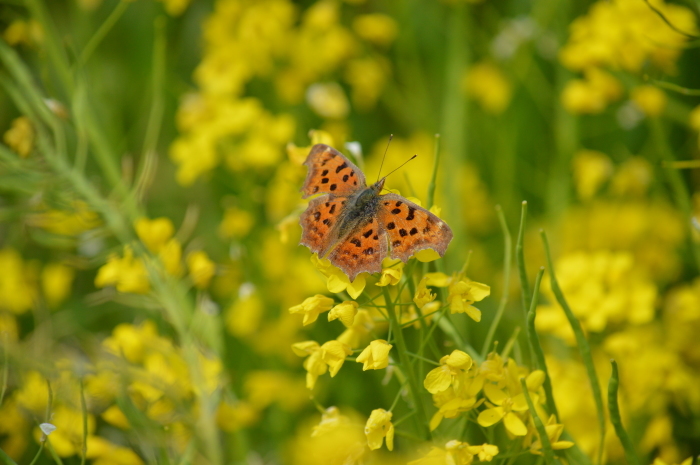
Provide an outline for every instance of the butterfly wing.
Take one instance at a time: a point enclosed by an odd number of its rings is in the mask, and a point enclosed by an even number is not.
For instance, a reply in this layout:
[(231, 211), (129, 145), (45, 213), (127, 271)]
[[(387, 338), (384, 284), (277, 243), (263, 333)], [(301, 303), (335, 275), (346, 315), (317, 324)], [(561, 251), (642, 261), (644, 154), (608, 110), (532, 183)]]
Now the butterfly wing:
[(405, 262), (417, 251), (430, 248), (436, 251), (439, 255), (443, 256), (453, 236), (451, 229), (446, 223), (427, 210), (409, 201), (403, 197), (395, 194), (387, 194), (380, 197), (380, 204), (377, 216), (380, 224), (388, 236), (391, 249), (390, 258), (398, 258)]
[(334, 197), (330, 195), (324, 195), (310, 201), (306, 210), (300, 217), (300, 224), (302, 227), (302, 235), (300, 244), (308, 247), (313, 253), (317, 253), (319, 257), (323, 257), (337, 240), (335, 236), (337, 228), (335, 228), (340, 214), (346, 203), (345, 197)]
[(352, 282), (358, 274), (363, 272), (374, 273), (381, 272), (382, 268), (381, 263), (387, 252), (387, 246), (386, 233), (375, 218), (370, 218), (352, 231), (334, 248), (329, 257), (331, 263), (342, 270)]
[(301, 190), (304, 199), (318, 193), (328, 193), (337, 196), (347, 196), (366, 186), (365, 178), (360, 169), (339, 152), (331, 147), (323, 144), (316, 144), (312, 148), (304, 164), (308, 167), (308, 173)]

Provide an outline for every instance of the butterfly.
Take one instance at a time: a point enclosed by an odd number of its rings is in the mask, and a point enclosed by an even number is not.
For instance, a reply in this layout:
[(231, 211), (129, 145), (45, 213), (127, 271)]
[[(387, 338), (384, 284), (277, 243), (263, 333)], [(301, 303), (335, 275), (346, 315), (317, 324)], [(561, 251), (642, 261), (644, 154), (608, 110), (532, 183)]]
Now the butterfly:
[(308, 172), (301, 190), (304, 199), (316, 194), (326, 194), (312, 199), (299, 219), (303, 230), (300, 243), (322, 258), (327, 255), (331, 263), (342, 270), (352, 282), (362, 272), (374, 273), (382, 271), (382, 261), (388, 254), (393, 259), (401, 259), (404, 263), (417, 251), (430, 248), (443, 256), (453, 235), (449, 226), (434, 214), (399, 195), (391, 193), (380, 196), (386, 177), (382, 178), (370, 186), (366, 185), (365, 177), (361, 170), (343, 155), (331, 147), (323, 144), (313, 145), (304, 165), (308, 166)]

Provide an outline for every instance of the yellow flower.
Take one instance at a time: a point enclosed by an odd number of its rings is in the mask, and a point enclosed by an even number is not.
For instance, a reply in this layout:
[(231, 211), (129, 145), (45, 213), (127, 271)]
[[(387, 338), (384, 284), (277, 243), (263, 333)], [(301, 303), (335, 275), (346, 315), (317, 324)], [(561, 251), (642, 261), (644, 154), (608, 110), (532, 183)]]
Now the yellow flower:
[(100, 268), (95, 279), (95, 287), (105, 287), (111, 285), (115, 285), (117, 291), (124, 293), (133, 293), (144, 294), (150, 292), (150, 285), (146, 269), (142, 258), (134, 258), (132, 248), (125, 245), (123, 259), (114, 254), (109, 257), (107, 263)]
[(344, 301), (331, 309), (328, 316), (328, 321), (332, 321), (336, 319), (340, 319), (343, 324), (346, 328), (350, 328), (353, 324), (356, 315), (358, 311), (359, 304), (354, 301)]
[(398, 27), (394, 19), (387, 15), (376, 13), (357, 16), (353, 22), (352, 27), (359, 37), (369, 42), (382, 46), (388, 46), (393, 42), (398, 32)]
[(146, 353), (148, 345), (153, 342), (157, 341), (158, 335), (156, 326), (153, 321), (147, 320), (137, 326), (125, 323), (117, 325), (112, 332), (111, 336), (103, 340), (102, 344), (105, 349), (112, 354), (118, 356), (123, 357), (131, 363), (142, 363)]
[(299, 147), (290, 142), (286, 148), (290, 161), (296, 165), (301, 166), (308, 156), (312, 146), (316, 144), (323, 144), (333, 146), (335, 146), (335, 142), (331, 134), (325, 131), (313, 129), (309, 131), (310, 145), (306, 147)]
[(352, 350), (348, 345), (336, 340), (326, 342), (320, 347), (316, 341), (306, 341), (293, 344), (292, 349), (299, 357), (306, 357), (303, 365), (307, 372), (306, 379), (306, 385), (309, 390), (313, 389), (319, 376), (325, 374), (330, 369), (331, 377), (334, 377), (342, 366), (346, 357), (352, 354)]
[(575, 79), (567, 82), (561, 94), (561, 102), (563, 106), (569, 113), (576, 114), (595, 114), (603, 112), (607, 105), (606, 95), (588, 81), (579, 79)]
[[(558, 424), (555, 415), (552, 414), (549, 418), (545, 427), (546, 433), (553, 450), (563, 450), (571, 447), (575, 444), (570, 441), (560, 441), (559, 439), (564, 430), (564, 424)], [(541, 439), (538, 434), (537, 440), (530, 445), (530, 452), (534, 454), (542, 455), (541, 449), (542, 449)]]
[(0, 249), (0, 281), (0, 309), (8, 311), (15, 314), (22, 314), (31, 308), (36, 298), (37, 294), (33, 268), (30, 263), (25, 263), (19, 253), (13, 249), (7, 248), (5, 249)]
[(424, 383), (424, 387), (433, 395), (446, 390), (454, 383), (459, 381), (458, 376), (463, 374), (471, 368), (473, 362), (471, 357), (463, 351), (455, 350), (449, 355), (443, 356), (440, 361), (441, 366), (430, 371), (426, 376)]
[(316, 321), (319, 315), (324, 312), (329, 311), (332, 307), (334, 303), (333, 299), (319, 294), (307, 298), (300, 304), (289, 308), (289, 312), (292, 314), (300, 314), (304, 315), (303, 324), (305, 326)]
[(243, 401), (239, 401), (232, 403), (223, 400), (217, 407), (216, 418), (217, 424), (223, 431), (232, 432), (254, 425), (259, 420), (260, 412), (254, 406), (247, 402)]
[(501, 114), (508, 106), (511, 100), (512, 86), (506, 77), (497, 66), (491, 63), (483, 62), (472, 66), (466, 74), (463, 81), (463, 87), (468, 95), (476, 100), (485, 111), (494, 114)]
[(387, 449), (393, 450), (394, 428), (393, 424), (391, 423), (392, 413), (382, 409), (375, 409), (372, 412), (365, 426), (365, 433), (370, 450), (375, 450), (381, 448), (384, 438), (386, 438)]
[(485, 444), (478, 446), (471, 446), (468, 448), (469, 452), (475, 455), (478, 455), (480, 461), (492, 461), (493, 457), (499, 453), (499, 448), (495, 445), (485, 443)]
[(374, 107), (377, 101), (381, 95), (390, 74), (386, 60), (382, 60), (381, 57), (364, 57), (351, 60), (347, 63), (345, 70), (344, 79), (352, 87), (352, 100), (356, 109), (361, 110), (368, 110)]
[(231, 334), (237, 337), (247, 337), (256, 334), (259, 329), (265, 310), (264, 303), (259, 293), (251, 283), (244, 283), (239, 290), (238, 299), (226, 310), (225, 317), (225, 323), (226, 327)]
[(574, 156), (573, 164), (574, 178), (578, 195), (580, 199), (587, 200), (593, 197), (599, 189), (602, 184), (610, 177), (613, 171), (613, 166), (611, 161), (608, 156), (601, 152), (583, 149), (577, 152)]
[(71, 203), (72, 210), (65, 210), (49, 209), (32, 216), (30, 222), (34, 226), (42, 228), (52, 233), (57, 234), (71, 236), (76, 236), (84, 232), (97, 228), (101, 223), (97, 214), (89, 209), (88, 205), (84, 202), (80, 201), (75, 201)]
[(635, 87), (631, 92), (631, 99), (647, 116), (654, 117), (661, 115), (666, 107), (667, 102), (667, 98), (665, 93), (657, 87), (649, 85)]
[(350, 326), (336, 339), (347, 344), (353, 348), (359, 347), (363, 341), (374, 327), (375, 325), (373, 319), (367, 310), (360, 309), (355, 316), (351, 326)]
[(350, 106), (346, 96), (341, 86), (335, 82), (321, 83), (312, 84), (307, 90), (306, 97), (307, 103), (312, 110), (320, 116), (329, 119), (341, 119), (346, 117), (350, 110)]
[[(144, 463), (139, 456), (131, 449), (114, 444), (101, 437), (95, 436), (88, 436), (86, 458), (90, 459), (93, 463), (101, 465), (140, 465)], [(51, 438), (53, 444), (53, 434)]]
[[(53, 409), (51, 422), (57, 429), (50, 434), (51, 446), (59, 457), (69, 457), (80, 453), (83, 446), (83, 423), (82, 412), (63, 405), (58, 405)], [(95, 428), (95, 417), (91, 414), (87, 414), (87, 437), (89, 443)], [(41, 430), (37, 427), (34, 431), (35, 438), (40, 438), (42, 434)]]
[(233, 207), (230, 207), (225, 209), (224, 217), (219, 227), (218, 231), (220, 236), (226, 239), (239, 239), (247, 235), (255, 224), (255, 218), (250, 212)]
[(164, 3), (165, 9), (167, 13), (171, 16), (177, 16), (183, 13), (189, 4), (191, 0), (159, 0)]
[(367, 273), (360, 273), (352, 283), (342, 270), (330, 264), (329, 259), (319, 259), (316, 254), (311, 254), (311, 261), (323, 275), (327, 277), (327, 287), (329, 292), (334, 293), (339, 293), (346, 290), (350, 296), (355, 300), (362, 292), (366, 285), (366, 279)]
[(122, 411), (117, 405), (112, 405), (105, 410), (100, 416), (108, 423), (121, 429), (125, 430), (131, 427), (127, 418)]
[(140, 240), (153, 253), (158, 253), (163, 246), (170, 240), (174, 233), (174, 227), (170, 218), (162, 217), (151, 220), (142, 216), (135, 223), (135, 229)]
[(423, 306), (435, 300), (436, 296), (437, 295), (433, 294), (427, 286), (428, 281), (428, 277), (424, 276), (419, 283), (416, 289), (416, 292), (413, 298), (414, 302), (420, 310)]
[(481, 426), (486, 427), (492, 426), (502, 420), (507, 430), (512, 434), (516, 436), (525, 436), (527, 433), (527, 428), (522, 420), (515, 412), (522, 412), (528, 410), (527, 402), (523, 393), (520, 393), (512, 397), (510, 396), (493, 384), (486, 384), (483, 389), (485, 394), (492, 404), (489, 408), (480, 412), (477, 421)]
[(161, 247), (158, 256), (166, 272), (172, 276), (179, 277), (183, 274), (183, 268), (181, 260), (182, 256), (182, 246), (176, 238), (172, 238)]
[(376, 285), (381, 286), (395, 285), (400, 282), (402, 275), (404, 264), (400, 259), (392, 259), (388, 257), (383, 259), (381, 275)]
[(389, 352), (393, 346), (384, 340), (379, 339), (371, 342), (360, 354), (355, 360), (359, 363), (363, 363), (363, 371), (370, 369), (382, 369), (387, 367), (389, 362)]
[(35, 132), (31, 121), (24, 115), (13, 120), (11, 128), (6, 131), (3, 138), (8, 147), (24, 158), (28, 157), (34, 146)]
[(450, 305), (451, 313), (466, 313), (473, 319), (478, 322), (481, 320), (481, 311), (471, 305), (476, 301), (480, 301), (490, 295), (490, 287), (484, 284), (469, 280), (468, 278), (464, 278), (458, 281), (452, 282), (449, 286), (449, 294), (447, 300)]
[(192, 281), (197, 288), (202, 289), (207, 288), (216, 270), (216, 265), (208, 256), (204, 251), (194, 251), (189, 254), (187, 258), (187, 265), (189, 270), (189, 274)]
[[(662, 460), (662, 459), (657, 457), (654, 461), (652, 465), (670, 465), (668, 463)], [(693, 457), (691, 456), (682, 461), (679, 465), (692, 465), (693, 461)]]
[(698, 105), (690, 112), (689, 119), (689, 126), (696, 131), (700, 132), (700, 105)]
[(41, 281), (43, 293), (50, 307), (55, 308), (69, 296), (73, 280), (75, 276), (75, 270), (68, 266), (58, 263), (50, 263), (43, 268), (41, 276)]
[(34, 19), (27, 21), (16, 19), (10, 23), (3, 33), (2, 36), (9, 45), (14, 46), (19, 44), (23, 44), (33, 46), (40, 44), (43, 40), (43, 30), (39, 22)]

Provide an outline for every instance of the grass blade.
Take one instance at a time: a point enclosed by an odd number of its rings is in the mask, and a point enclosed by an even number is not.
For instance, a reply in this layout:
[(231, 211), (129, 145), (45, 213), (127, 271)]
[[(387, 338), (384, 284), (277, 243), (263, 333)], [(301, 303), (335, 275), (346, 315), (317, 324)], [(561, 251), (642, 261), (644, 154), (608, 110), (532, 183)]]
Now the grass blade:
[(626, 458), (629, 465), (639, 465), (640, 463), (631, 440), (623, 426), (619, 410), (618, 399), (619, 376), (617, 364), (615, 360), (611, 360), (612, 370), (608, 385), (608, 407), (611, 421), (614, 427), (615, 431), (623, 446)]
[(606, 430), (606, 423), (602, 395), (598, 377), (594, 366), (589, 343), (584, 334), (580, 323), (569, 306), (557, 281), (550, 250), (547, 237), (545, 232), (541, 229), (540, 233), (544, 246), (551, 277), (551, 288), (557, 301), (564, 311), (575, 335), (580, 354), (586, 368), (594, 398), (599, 423), (600, 437), (598, 455), (596, 463), (602, 464)]

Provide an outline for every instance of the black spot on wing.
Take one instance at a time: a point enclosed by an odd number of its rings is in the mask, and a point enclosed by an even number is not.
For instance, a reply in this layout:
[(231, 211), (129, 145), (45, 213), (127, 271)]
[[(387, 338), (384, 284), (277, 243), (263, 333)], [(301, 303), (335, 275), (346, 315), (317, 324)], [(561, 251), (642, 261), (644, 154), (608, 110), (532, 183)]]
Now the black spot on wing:
[(347, 168), (348, 164), (344, 162), (344, 163), (336, 168), (336, 174), (343, 170), (343, 169)]

